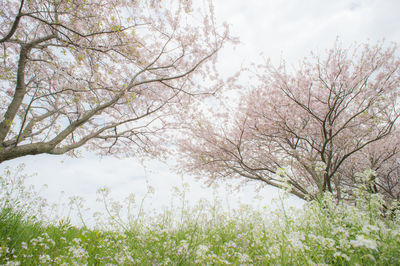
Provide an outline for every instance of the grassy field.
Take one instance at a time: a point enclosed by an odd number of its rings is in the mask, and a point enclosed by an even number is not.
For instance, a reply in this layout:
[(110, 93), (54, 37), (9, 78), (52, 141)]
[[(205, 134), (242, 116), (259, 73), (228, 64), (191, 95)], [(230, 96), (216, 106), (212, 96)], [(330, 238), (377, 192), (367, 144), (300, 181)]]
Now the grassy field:
[[(148, 213), (142, 209), (141, 201), (128, 200), (122, 206), (130, 209), (133, 205), (138, 211), (126, 219), (122, 219), (120, 206), (107, 197), (108, 191), (104, 189), (98, 192), (103, 196), (107, 220), (92, 227), (73, 226), (67, 218), (54, 218), (47, 220), (43, 210), (40, 195), (24, 185), (24, 175), (5, 171), (0, 180), (0, 265), (7, 265), (358, 265), (400, 265), (400, 229), (399, 216), (388, 219), (382, 218), (382, 200), (376, 195), (371, 195), (358, 190), (359, 198), (357, 206), (342, 204), (336, 205), (332, 197), (328, 194), (320, 201), (308, 202), (302, 209), (285, 208), (282, 201), (281, 207), (271, 210), (265, 207), (256, 210), (246, 204), (236, 209), (225, 209), (217, 199), (199, 201), (197, 205), (191, 207), (183, 201), (180, 208), (167, 209), (161, 214)], [(281, 200), (285, 200), (284, 193)]]

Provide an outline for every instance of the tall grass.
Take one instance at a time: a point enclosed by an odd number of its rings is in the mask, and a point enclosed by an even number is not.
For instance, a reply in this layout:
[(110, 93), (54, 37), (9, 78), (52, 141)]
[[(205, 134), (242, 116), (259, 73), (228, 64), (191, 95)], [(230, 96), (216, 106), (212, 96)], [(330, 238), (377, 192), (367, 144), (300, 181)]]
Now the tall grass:
[[(0, 263), (4, 265), (237, 265), (371, 265), (400, 265), (400, 232), (399, 215), (386, 220), (382, 215), (382, 201), (379, 196), (366, 193), (361, 189), (357, 191), (359, 198), (357, 206), (342, 204), (336, 205), (332, 196), (328, 194), (320, 201), (309, 202), (300, 209), (280, 207), (272, 210), (267, 207), (256, 209), (246, 204), (236, 209), (226, 209), (217, 198), (200, 200), (194, 207), (185, 203), (185, 191), (178, 191), (176, 200), (180, 200), (177, 204), (160, 214), (149, 213), (144, 210), (142, 201), (135, 202), (132, 196), (120, 204), (110, 198), (107, 189), (99, 189), (99, 195), (105, 207), (103, 221), (92, 228), (74, 226), (66, 219), (49, 219), (43, 214), (43, 203), (34, 192), (28, 195), (34, 198), (29, 202), (17, 200), (26, 189), (21, 178), (8, 171), (1, 178), (0, 247)], [(123, 209), (132, 214), (124, 216)], [(16, 179), (22, 182), (5, 182)], [(286, 200), (283, 193), (281, 200)]]

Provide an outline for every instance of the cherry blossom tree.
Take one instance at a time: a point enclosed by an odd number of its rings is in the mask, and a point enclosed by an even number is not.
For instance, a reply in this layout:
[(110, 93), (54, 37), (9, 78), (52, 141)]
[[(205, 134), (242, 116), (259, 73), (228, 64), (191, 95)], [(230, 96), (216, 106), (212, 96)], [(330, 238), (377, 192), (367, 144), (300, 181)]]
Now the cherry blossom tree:
[[(364, 185), (369, 193), (381, 193), (387, 201), (400, 200), (400, 134), (397, 127), (389, 136), (373, 143), (367, 146), (363, 152), (360, 152), (350, 158), (345, 162), (343, 167), (339, 170), (340, 174), (339, 178), (341, 178), (346, 187), (353, 188), (359, 185)], [(349, 194), (353, 196), (350, 189)], [(366, 169), (363, 171), (360, 169)]]
[(23, 156), (45, 153), (54, 154), (74, 153), (75, 149), (83, 146), (103, 154), (136, 155), (145, 152), (160, 152), (158, 144), (165, 129), (177, 125), (172, 117), (192, 102), (191, 98), (214, 92), (220, 86), (217, 73), (213, 67), (217, 52), (229, 38), (227, 28), (215, 26), (212, 3), (205, 3), (195, 10), (190, 1), (90, 0), (9, 0), (0, 2), (0, 42), (1, 46), (0, 101), (0, 162)]
[[(193, 117), (187, 124), (186, 134), (189, 138), (181, 142), (180, 149), (189, 158), (182, 168), (199, 176), (210, 176), (210, 181), (220, 178), (244, 177), (248, 180), (258, 180), (275, 187), (287, 189), (293, 194), (303, 199), (312, 199), (320, 197), (326, 190), (333, 193), (338, 200), (350, 198), (352, 189), (366, 181), (371, 192), (382, 193), (386, 198), (399, 199), (400, 137), (398, 133), (400, 110), (400, 64), (396, 45), (386, 46), (382, 42), (375, 45), (366, 44), (346, 49), (336, 42), (333, 48), (323, 57), (313, 54), (302, 62), (297, 70), (289, 71), (284, 63), (275, 68), (270, 61), (251, 70), (256, 75), (251, 77), (252, 87), (247, 90), (242, 88), (243, 95), (236, 110), (228, 109), (224, 111), (213, 113), (213, 123), (209, 119)], [(372, 171), (364, 173), (368, 168)], [(204, 113), (204, 117), (210, 114)]]

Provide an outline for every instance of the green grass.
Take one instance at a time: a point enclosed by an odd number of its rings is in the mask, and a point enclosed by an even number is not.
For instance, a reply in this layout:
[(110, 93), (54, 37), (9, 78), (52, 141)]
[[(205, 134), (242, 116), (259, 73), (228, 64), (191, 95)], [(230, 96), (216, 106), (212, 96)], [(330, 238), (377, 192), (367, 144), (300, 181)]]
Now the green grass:
[[(15, 203), (10, 192), (7, 199), (1, 198), (2, 208), (0, 214), (0, 264), (7, 265), (244, 265), (400, 265), (400, 227), (398, 218), (386, 219), (382, 217), (380, 197), (361, 192), (357, 206), (342, 204), (336, 205), (328, 193), (323, 200), (307, 203), (302, 209), (286, 208), (282, 207), (273, 211), (266, 208), (256, 210), (246, 204), (237, 209), (226, 210), (215, 198), (211, 201), (203, 200), (193, 207), (188, 207), (181, 196), (182, 203), (177, 204), (183, 208), (170, 208), (160, 215), (152, 215), (143, 211), (135, 212), (141, 216), (123, 221), (118, 211), (107, 207), (108, 222), (91, 228), (73, 226), (68, 220), (41, 221), (34, 213), (28, 212), (25, 205), (4, 204), (5, 201)], [(110, 201), (108, 206), (117, 206)], [(143, 205), (136, 206), (141, 210)]]

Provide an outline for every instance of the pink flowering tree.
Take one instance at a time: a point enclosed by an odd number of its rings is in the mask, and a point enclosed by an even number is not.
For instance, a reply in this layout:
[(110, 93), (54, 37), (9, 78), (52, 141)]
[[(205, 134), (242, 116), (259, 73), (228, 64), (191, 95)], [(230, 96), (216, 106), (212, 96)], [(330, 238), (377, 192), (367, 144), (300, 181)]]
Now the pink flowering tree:
[[(211, 181), (217, 178), (243, 177), (248, 179), (261, 181), (275, 187), (287, 189), (293, 194), (303, 199), (312, 199), (320, 197), (326, 190), (333, 193), (338, 200), (351, 198), (351, 189), (367, 181), (369, 190), (383, 194), (390, 199), (399, 199), (400, 137), (398, 130), (400, 111), (400, 61), (396, 53), (396, 44), (386, 48), (383, 44), (358, 46), (354, 49), (343, 49), (338, 43), (323, 57), (313, 54), (302, 62), (297, 70), (289, 71), (283, 63), (276, 68), (269, 62), (256, 68), (252, 81), (252, 88), (244, 91), (237, 109), (212, 113), (214, 123), (207, 119), (194, 118), (187, 122), (187, 134), (190, 138), (181, 142), (181, 150), (189, 158), (182, 168), (199, 176), (209, 176)], [(373, 171), (364, 173), (368, 168)]]
[[(190, 1), (180, 1), (74, 0), (70, 1), (58, 0), (9, 0), (0, 2), (0, 54), (1, 58), (0, 87), (0, 162), (23, 156), (45, 153), (54, 154), (74, 153), (75, 149), (84, 146), (103, 154), (136, 155), (142, 152), (161, 152), (158, 144), (165, 129), (177, 126), (173, 116), (187, 107), (192, 97), (213, 93), (220, 85), (213, 67), (216, 54), (228, 37), (226, 27), (215, 28), (212, 4), (204, 5), (194, 11)], [(202, 86), (201, 81), (207, 81), (207, 87)]]
[[(381, 193), (387, 201), (400, 200), (400, 133), (397, 126), (389, 136), (373, 143), (367, 146), (363, 152), (358, 153), (347, 160), (339, 172), (343, 182), (346, 187), (353, 188), (363, 184), (367, 191), (371, 193)], [(349, 194), (352, 195), (351, 190)]]

